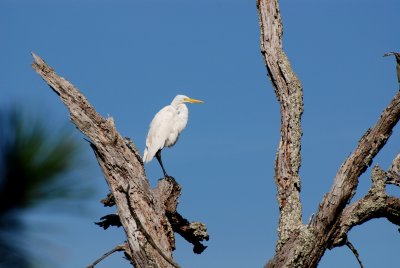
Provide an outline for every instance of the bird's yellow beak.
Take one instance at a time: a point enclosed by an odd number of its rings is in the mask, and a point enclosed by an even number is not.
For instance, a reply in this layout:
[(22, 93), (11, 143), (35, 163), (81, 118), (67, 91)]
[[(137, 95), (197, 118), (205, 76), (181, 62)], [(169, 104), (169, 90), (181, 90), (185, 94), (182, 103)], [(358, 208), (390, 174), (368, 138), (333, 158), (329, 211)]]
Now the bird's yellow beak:
[(184, 100), (185, 102), (194, 103), (205, 103), (203, 101), (194, 99), (187, 97), (189, 98), (185, 98)]

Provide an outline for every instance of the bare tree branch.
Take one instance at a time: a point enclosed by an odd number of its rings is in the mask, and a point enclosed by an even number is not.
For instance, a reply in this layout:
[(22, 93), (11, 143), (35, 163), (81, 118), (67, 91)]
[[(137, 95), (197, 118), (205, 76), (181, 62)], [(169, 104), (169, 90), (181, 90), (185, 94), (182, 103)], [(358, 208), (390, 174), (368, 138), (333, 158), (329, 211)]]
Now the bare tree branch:
[(120, 222), (124, 228), (130, 249), (131, 259), (135, 267), (178, 267), (172, 259), (172, 251), (175, 247), (174, 233), (166, 215), (166, 200), (175, 200), (176, 205), (172, 209), (176, 209), (178, 195), (172, 196), (172, 192), (168, 192), (169, 187), (177, 187), (177, 183), (165, 182), (172, 185), (152, 191), (146, 177), (141, 156), (132, 141), (122, 138), (116, 129), (112, 118), (105, 119), (96, 112), (94, 108), (76, 87), (63, 78), (58, 76), (53, 69), (46, 64), (41, 58), (32, 53), (34, 60), (32, 66), (58, 95), (69, 110), (72, 122), (90, 139), (90, 143), (108, 184), (112, 195), (104, 203), (108, 205), (116, 204)]
[(173, 231), (179, 234), (186, 240), (193, 245), (193, 253), (199, 254), (203, 252), (207, 247), (202, 244), (201, 241), (207, 240), (208, 242), (209, 238), (206, 227), (203, 223), (199, 222), (194, 222), (190, 223), (187, 219), (183, 218), (179, 213), (175, 212), (167, 212), (167, 216), (171, 224)]
[[(203, 252), (207, 247), (202, 244), (201, 241), (207, 240), (208, 242), (209, 238), (206, 227), (203, 223), (199, 222), (194, 222), (190, 223), (187, 219), (183, 218), (176, 210), (178, 203), (178, 199), (181, 192), (181, 188), (172, 177), (167, 177), (159, 181), (154, 191), (155, 196), (157, 196), (161, 203), (164, 207), (162, 208), (166, 211), (166, 215), (169, 221), (168, 222), (171, 226), (173, 231), (181, 235), (183, 238), (194, 246), (193, 251), (194, 253), (199, 254)], [(174, 245), (175, 241), (174, 240), (170, 243)], [(170, 239), (174, 239), (173, 235)]]
[(386, 143), (392, 132), (393, 127), (396, 125), (400, 118), (400, 92), (398, 92), (387, 107), (382, 113), (379, 120), (373, 128), (368, 130), (360, 140), (358, 146), (353, 152), (345, 161), (341, 166), (335, 177), (333, 185), (329, 193), (324, 198), (320, 205), (314, 224), (315, 228), (321, 231), (332, 227), (335, 221), (351, 198), (355, 193), (359, 177), (367, 168), (371, 164), (373, 159), (380, 150)]
[(110, 193), (109, 193), (106, 198), (102, 199), (101, 202), (106, 207), (111, 207), (115, 205), (115, 201), (114, 196)]
[(261, 51), (265, 61), (266, 66), (278, 100), (280, 104), (281, 120), (281, 135), (275, 165), (275, 181), (278, 191), (277, 197), (280, 210), (280, 216), (278, 228), (278, 236), (277, 249), (279, 249), (286, 240), (302, 226), (302, 209), (300, 199), (300, 181), (299, 170), (301, 162), (300, 152), (302, 131), (300, 123), (301, 117), (303, 110), (303, 95), (301, 83), (293, 71), (289, 61), (282, 47), (282, 25), (278, 2), (277, 0), (257, 0), (257, 7), (258, 11), (261, 35)]
[[(358, 178), (367, 168), (371, 163), (373, 158), (385, 144), (387, 140), (390, 136), (393, 128), (400, 118), (400, 92), (398, 92), (387, 107), (382, 113), (378, 122), (374, 127), (366, 132), (359, 142), (358, 146), (355, 150), (345, 161), (340, 168), (335, 178), (331, 191), (326, 195), (321, 203), (317, 214), (313, 223), (306, 229), (302, 229), (293, 235), (282, 248), (267, 265), (267, 267), (293, 267), (294, 264), (301, 261), (305, 267), (316, 267), (327, 247), (332, 247), (332, 238), (337, 237), (337, 230), (340, 220), (341, 215), (356, 213), (356, 211), (361, 212), (364, 207), (351, 212), (345, 212), (351, 209), (351, 206), (345, 208), (350, 199), (354, 195), (358, 182)], [(383, 211), (384, 215), (393, 223), (397, 223), (398, 199), (393, 197), (389, 197), (378, 203), (379, 213)], [(382, 185), (379, 189), (385, 185), (386, 179), (383, 182), (379, 181)], [(367, 201), (375, 197), (375, 194), (371, 197), (368, 197)], [(343, 230), (346, 233), (351, 229)], [(363, 222), (372, 218), (368, 217)], [(372, 202), (378, 202), (374, 198)], [(354, 206), (361, 205), (356, 203)], [(305, 255), (307, 258), (303, 259)]]
[(345, 244), (352, 252), (356, 258), (360, 266), (360, 268), (363, 268), (363, 266), (360, 258), (358, 252), (351, 242), (347, 240)]
[(144, 236), (149, 244), (151, 245), (152, 249), (156, 250), (164, 259), (166, 261), (174, 267), (179, 268), (179, 265), (174, 262), (171, 257), (167, 256), (159, 246), (154, 240), (152, 236), (149, 233), (147, 229), (141, 221), (138, 214), (137, 214), (135, 208), (134, 210), (134, 205), (131, 198), (136, 190), (135, 186), (130, 186), (130, 184), (128, 184), (128, 189), (123, 189), (121, 188), (118, 190), (126, 194), (126, 196), (127, 204), (131, 214), (135, 220), (137, 224), (138, 229)]
[(385, 191), (386, 175), (384, 171), (376, 165), (372, 172), (372, 187), (364, 197), (356, 202), (346, 207), (343, 211), (337, 225), (336, 230), (332, 237), (332, 241), (328, 248), (331, 248), (341, 246), (347, 241), (347, 233), (355, 226), (363, 224), (363, 223), (375, 218), (380, 218), (384, 217), (393, 223), (400, 226), (400, 199), (392, 196), (388, 196)]
[(392, 173), (387, 173), (387, 176), (388, 178), (386, 183), (388, 184), (392, 184), (400, 187), (400, 177), (394, 177)]
[(86, 267), (89, 268), (93, 268), (99, 263), (106, 258), (116, 252), (121, 251), (123, 251), (129, 246), (125, 243), (121, 245), (119, 245), (115, 247), (111, 250), (108, 252), (104, 254), (98, 259), (93, 262), (93, 263)]
[[(278, 238), (275, 256), (267, 263), (266, 267), (315, 267), (335, 236), (343, 210), (354, 196), (358, 183), (358, 178), (368, 167), (381, 148), (385, 145), (400, 117), (400, 92), (398, 92), (391, 102), (383, 112), (375, 126), (364, 134), (355, 150), (343, 163), (335, 177), (331, 190), (324, 197), (315, 216), (314, 221), (310, 220), (309, 224), (303, 225), (301, 218), (301, 203), (299, 198), (300, 188), (300, 178), (298, 174), (300, 163), (300, 145), (302, 132), (300, 122), (303, 110), (302, 87), (300, 82), (294, 73), (282, 48), (282, 25), (278, 0), (257, 0), (261, 35), (261, 51), (280, 106), (281, 118), (281, 136), (275, 166), (275, 180), (278, 190), (278, 202), (280, 210), (280, 217), (278, 229)], [(383, 201), (379, 214), (383, 210), (388, 219), (396, 221), (396, 215), (397, 200), (389, 197)]]
[[(136, 189), (132, 198), (135, 205), (135, 210), (137, 210), (138, 218), (148, 226), (152, 226), (151, 221), (160, 217), (151, 205), (154, 201), (150, 189), (141, 161), (137, 154), (133, 154), (126, 144), (122, 137), (117, 133), (112, 119), (105, 119), (98, 114), (85, 97), (81, 94), (79, 90), (66, 80), (60, 77), (39, 57), (33, 54), (34, 60), (33, 67), (59, 96), (70, 112), (72, 122), (90, 139), (97, 158), (105, 176), (118, 208), (118, 213), (127, 236), (136, 267), (144, 267), (148, 266), (152, 263), (158, 263), (164, 267), (164, 258), (157, 252), (148, 250), (144, 250), (146, 242), (142, 237), (145, 236), (138, 231), (137, 223), (130, 213), (124, 194), (117, 190), (121, 187), (127, 187), (128, 182), (132, 183)], [(171, 256), (170, 245), (163, 229), (159, 222), (155, 221), (155, 226), (154, 230), (149, 230), (162, 249)]]

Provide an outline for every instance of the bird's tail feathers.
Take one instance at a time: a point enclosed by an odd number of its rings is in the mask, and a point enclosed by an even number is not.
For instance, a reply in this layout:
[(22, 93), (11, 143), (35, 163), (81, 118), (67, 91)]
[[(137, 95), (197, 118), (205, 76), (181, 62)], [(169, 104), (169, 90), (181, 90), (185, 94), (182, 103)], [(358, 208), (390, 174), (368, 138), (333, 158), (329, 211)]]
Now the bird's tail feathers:
[(153, 155), (150, 151), (149, 153), (147, 146), (144, 151), (143, 160), (143, 162), (147, 164), (148, 163), (153, 159), (154, 155), (154, 152)]
[(148, 153), (147, 146), (144, 151), (143, 157), (143, 161), (144, 163), (148, 163), (150, 161), (146, 158), (148, 157)]

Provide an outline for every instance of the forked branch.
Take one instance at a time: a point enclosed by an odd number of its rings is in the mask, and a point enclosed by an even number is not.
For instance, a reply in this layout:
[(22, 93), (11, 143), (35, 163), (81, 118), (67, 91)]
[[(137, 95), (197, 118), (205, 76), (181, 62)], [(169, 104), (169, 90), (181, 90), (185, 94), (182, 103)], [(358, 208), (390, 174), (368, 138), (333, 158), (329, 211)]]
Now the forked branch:
[(117, 131), (112, 118), (104, 118), (96, 112), (94, 108), (78, 89), (69, 82), (60, 76), (38, 56), (32, 53), (34, 60), (32, 66), (58, 95), (70, 112), (71, 119), (78, 129), (87, 136), (110, 189), (111, 193), (104, 201), (105, 206), (117, 205), (117, 214), (107, 216), (101, 224), (105, 228), (112, 225), (123, 225), (126, 235), (131, 259), (135, 267), (177, 267), (172, 258), (172, 251), (175, 247), (174, 232), (166, 215), (168, 202), (172, 206), (171, 210), (175, 211), (179, 195), (169, 191), (170, 188), (178, 188), (176, 182), (168, 181), (163, 182), (165, 187), (152, 191), (146, 177), (141, 156), (131, 140), (123, 138)]
[[(123, 138), (117, 131), (112, 118), (106, 119), (99, 115), (94, 108), (78, 89), (69, 82), (56, 74), (54, 70), (50, 67), (37, 55), (32, 54), (34, 59), (33, 67), (59, 96), (61, 100), (69, 110), (72, 122), (89, 138), (97, 159), (112, 193), (114, 197), (120, 219), (125, 231), (135, 266), (140, 267), (146, 267), (155, 264), (159, 267), (172, 267), (159, 252), (148, 244), (142, 230), (137, 229), (139, 225), (146, 226), (146, 230), (157, 244), (158, 248), (162, 249), (164, 255), (172, 258), (171, 246), (161, 222), (164, 217), (157, 211), (153, 204), (157, 202), (151, 192), (138, 151), (134, 153), (126, 144)], [(126, 199), (126, 195), (118, 190), (122, 188), (127, 189), (129, 184), (136, 189), (129, 198), (134, 207), (130, 208)], [(134, 209), (138, 217), (132, 217), (130, 209)]]
[(378, 121), (374, 127), (366, 132), (360, 140), (358, 146), (348, 158), (344, 161), (335, 177), (333, 185), (330, 191), (325, 197), (321, 203), (314, 225), (318, 230), (323, 230), (331, 228), (342, 211), (351, 198), (355, 193), (359, 177), (368, 167), (372, 162), (373, 159), (386, 143), (391, 134), (394, 127), (400, 119), (400, 92), (399, 90), (386, 109), (382, 113)]
[(400, 199), (396, 197), (390, 196), (385, 192), (385, 186), (387, 183), (386, 178), (386, 174), (380, 167), (376, 166), (373, 169), (371, 177), (372, 181), (372, 185), (369, 191), (364, 197), (352, 204), (346, 207), (343, 211), (337, 225), (336, 231), (333, 235), (331, 244), (329, 248), (337, 247), (343, 245), (347, 240), (347, 233), (354, 227), (375, 218), (385, 218), (394, 224), (400, 226)]
[[(299, 175), (301, 139), (302, 132), (300, 124), (301, 116), (303, 111), (302, 86), (292, 69), (288, 59), (282, 48), (282, 24), (279, 7), (278, 0), (257, 0), (261, 37), (261, 51), (280, 106), (281, 118), (281, 136), (275, 166), (275, 181), (278, 191), (278, 203), (280, 210), (280, 216), (278, 228), (278, 238), (275, 256), (267, 263), (266, 267), (315, 267), (328, 247), (333, 245), (332, 240), (336, 233), (341, 217), (347, 213), (363, 218), (362, 210), (366, 204), (357, 203), (353, 206), (346, 207), (355, 193), (360, 175), (371, 165), (373, 159), (384, 145), (390, 136), (394, 127), (400, 119), (400, 92), (398, 92), (381, 115), (375, 126), (367, 131), (360, 140), (357, 147), (353, 152), (343, 163), (336, 175), (330, 192), (323, 198), (313, 221), (306, 225), (302, 224), (301, 216), (300, 187), (300, 179)], [(390, 197), (384, 198), (380, 195), (372, 194), (364, 201), (378, 202), (377, 216), (383, 214), (391, 221), (397, 218), (395, 211), (397, 207), (397, 200)], [(388, 172), (387, 183), (398, 183), (398, 177)], [(341, 245), (345, 244), (344, 236), (342, 236)], [(399, 60), (399, 54), (391, 53)], [(348, 229), (343, 233), (347, 234)], [(380, 200), (375, 200), (378, 196)]]

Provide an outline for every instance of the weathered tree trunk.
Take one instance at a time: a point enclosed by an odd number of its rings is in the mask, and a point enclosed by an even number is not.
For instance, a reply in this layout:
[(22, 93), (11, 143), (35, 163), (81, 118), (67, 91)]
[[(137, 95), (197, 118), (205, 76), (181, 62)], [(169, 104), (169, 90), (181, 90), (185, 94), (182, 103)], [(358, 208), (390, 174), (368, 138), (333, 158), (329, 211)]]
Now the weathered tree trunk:
[(292, 70), (290, 63), (282, 47), (282, 24), (279, 7), (278, 0), (257, 0), (257, 6), (259, 17), (261, 36), (261, 51), (280, 106), (281, 116), (281, 136), (275, 166), (275, 180), (278, 192), (277, 197), (280, 210), (280, 214), (275, 256), (267, 263), (266, 267), (316, 267), (326, 249), (348, 244), (347, 233), (352, 227), (363, 223), (373, 218), (385, 217), (393, 223), (400, 225), (400, 200), (395, 197), (388, 196), (385, 191), (385, 183), (399, 184), (399, 156), (394, 160), (392, 170), (386, 173), (378, 167), (374, 168), (372, 174), (372, 187), (366, 196), (352, 204), (347, 205), (355, 193), (360, 175), (367, 169), (378, 152), (383, 147), (390, 136), (393, 128), (400, 118), (400, 92), (397, 93), (391, 102), (381, 115), (376, 125), (364, 134), (355, 150), (343, 163), (335, 177), (331, 190), (324, 197), (320, 204), (319, 209), (314, 219), (307, 224), (303, 224), (301, 219), (300, 180), (298, 173), (301, 161), (300, 156), (302, 130), (300, 125), (301, 115), (303, 111), (302, 88), (301, 83)]
[(112, 201), (107, 198), (108, 205), (115, 203), (117, 207), (117, 213), (120, 223), (106, 222), (112, 217), (106, 217), (102, 224), (106, 226), (122, 224), (129, 244), (118, 248), (124, 250), (126, 255), (136, 267), (179, 267), (172, 259), (172, 252), (175, 248), (174, 232), (178, 232), (188, 241), (193, 244), (195, 253), (200, 253), (206, 248), (199, 242), (205, 239), (208, 240), (208, 235), (204, 224), (197, 222), (191, 223), (178, 214), (176, 210), (181, 188), (172, 177), (160, 180), (154, 191), (151, 189), (144, 170), (142, 159), (137, 149), (131, 141), (123, 138), (117, 131), (112, 118), (105, 119), (96, 112), (94, 108), (76, 87), (60, 76), (39, 57), (33, 54), (34, 60), (33, 67), (59, 96), (70, 112), (71, 119), (78, 129), (89, 138), (95, 154), (112, 194)]

